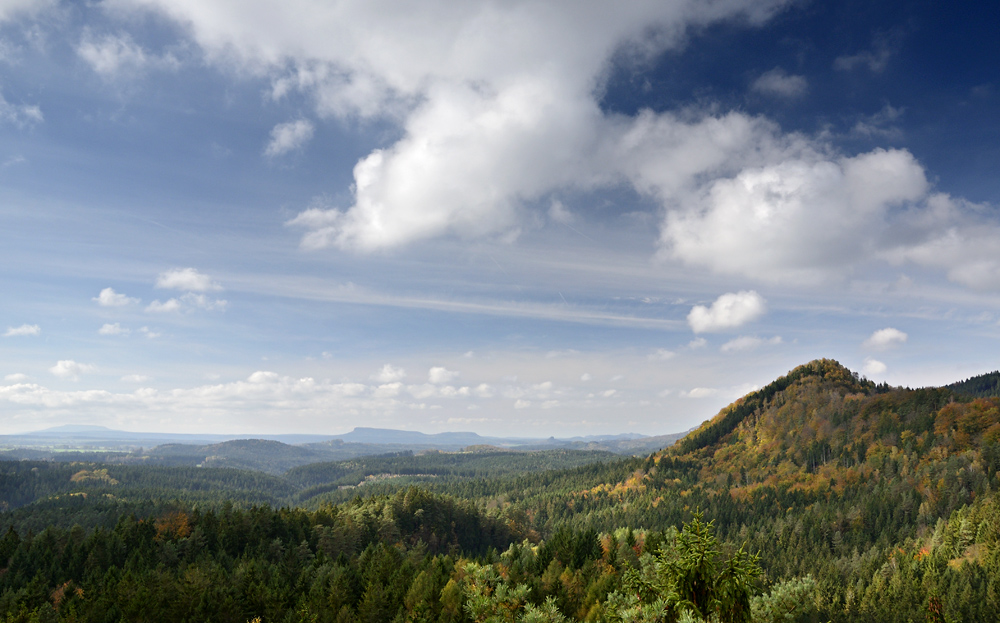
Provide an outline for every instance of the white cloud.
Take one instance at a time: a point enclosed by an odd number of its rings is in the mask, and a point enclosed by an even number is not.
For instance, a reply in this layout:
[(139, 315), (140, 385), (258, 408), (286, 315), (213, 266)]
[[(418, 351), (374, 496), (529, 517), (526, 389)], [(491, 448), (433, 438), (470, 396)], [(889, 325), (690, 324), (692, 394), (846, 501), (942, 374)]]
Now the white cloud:
[(155, 285), (157, 288), (199, 292), (216, 291), (222, 289), (220, 285), (213, 281), (211, 277), (198, 271), (193, 268), (180, 268), (166, 271), (160, 274), (157, 279)]
[(993, 215), (996, 209), (986, 205), (974, 204), (939, 193), (930, 196), (922, 210), (911, 210), (897, 225), (897, 239), (892, 241), (895, 245), (882, 251), (882, 256), (895, 265), (910, 262), (925, 266), (944, 269), (950, 281), (978, 290), (1000, 290), (1000, 261), (995, 250), (1000, 246), (1000, 228)]
[(29, 379), (28, 375), (21, 373), (13, 373), (5, 376), (4, 379), (7, 382), (17, 383), (21, 383)]
[(862, 370), (866, 375), (873, 376), (878, 376), (884, 373), (887, 369), (886, 363), (871, 358), (865, 358)]
[(739, 327), (760, 317), (766, 312), (766, 302), (755, 290), (723, 294), (712, 304), (711, 308), (699, 305), (694, 307), (688, 315), (687, 320), (694, 333), (715, 332)]
[(123, 382), (134, 383), (144, 383), (150, 381), (151, 377), (145, 375), (135, 374), (128, 375), (122, 376), (120, 380)]
[(301, 148), (312, 139), (314, 132), (314, 126), (310, 121), (303, 119), (297, 120), (276, 125), (271, 132), (271, 139), (263, 152), (267, 157), (276, 157)]
[(394, 397), (399, 395), (403, 388), (403, 384), (399, 382), (393, 382), (380, 385), (374, 389), (374, 396), (381, 398)]
[[(281, 98), (296, 90), (314, 102), (316, 114), (350, 120), (379, 117), (398, 122), (402, 136), (396, 143), (368, 154), (355, 166), (353, 205), (311, 209), (289, 222), (307, 228), (302, 244), (309, 249), (329, 245), (369, 251), (442, 235), (481, 236), (516, 231), (525, 203), (544, 198), (555, 190), (620, 184), (623, 179), (648, 186), (665, 178), (686, 182), (750, 148), (731, 132), (762, 125), (740, 114), (689, 122), (670, 115), (645, 114), (631, 119), (601, 111), (599, 86), (612, 61), (640, 62), (684, 42), (688, 28), (737, 17), (757, 24), (788, 4), (783, 0), (709, 3), (687, 0), (666, 3), (584, 4), (568, 2), (513, 4), (491, 2), (352, 4), (333, 9), (305, 0), (277, 5), (262, 3), (231, 5), (169, 0), (117, 0), (118, 5), (145, 6), (174, 20), (189, 32), (211, 63), (273, 78), (272, 97)], [(672, 169), (649, 165), (649, 154), (683, 165)], [(297, 143), (292, 132), (273, 143), (275, 153)]]
[(880, 247), (889, 246), (892, 233), (887, 219), (889, 207), (922, 199), (928, 186), (923, 169), (908, 151), (878, 149), (869, 153), (834, 161), (815, 157), (787, 160), (771, 166), (745, 169), (735, 177), (710, 182), (688, 209), (668, 212), (663, 226), (662, 242), (668, 255), (684, 262), (708, 267), (719, 273), (743, 275), (769, 281), (787, 280), (815, 282), (877, 255)]
[(380, 370), (373, 378), (381, 383), (394, 383), (402, 380), (406, 377), (406, 373), (404, 369), (395, 367), (387, 363)]
[(799, 97), (805, 94), (808, 89), (807, 81), (804, 76), (787, 74), (784, 69), (777, 67), (764, 73), (753, 82), (752, 89), (757, 92), (767, 95), (790, 99)]
[(17, 327), (8, 327), (7, 331), (5, 332), (4, 337), (26, 336), (38, 336), (41, 332), (40, 326), (36, 324), (34, 325), (24, 324)]
[(740, 336), (723, 344), (720, 349), (723, 352), (730, 352), (751, 350), (763, 345), (777, 345), (783, 342), (781, 336), (775, 336), (769, 339), (765, 339), (754, 336)]
[(906, 333), (894, 328), (889, 327), (875, 331), (871, 335), (863, 344), (866, 348), (885, 349), (901, 345), (907, 341), (908, 337)]
[(92, 365), (79, 363), (72, 360), (60, 360), (48, 370), (54, 375), (61, 378), (67, 378), (73, 380), (77, 380), (80, 375), (91, 372), (95, 369)]
[(162, 336), (162, 333), (156, 332), (150, 329), (145, 325), (138, 330), (149, 339), (154, 339)]
[(25, 104), (19, 105), (8, 102), (0, 92), (0, 123), (7, 123), (20, 127), (24, 127), (40, 123), (44, 120), (41, 110), (37, 105), (29, 105)]
[(108, 287), (101, 290), (98, 296), (91, 299), (96, 302), (101, 306), (108, 307), (117, 307), (126, 306), (130, 304), (137, 304), (141, 299), (129, 297), (124, 294), (116, 293), (113, 288)]
[(157, 313), (169, 313), (179, 311), (181, 307), (180, 301), (174, 297), (164, 302), (157, 300), (152, 301), (145, 309), (146, 312)]
[(106, 323), (97, 331), (101, 335), (127, 335), (130, 333), (130, 329), (121, 327), (120, 323)]
[[(278, 99), (297, 94), (313, 104), (315, 114), (345, 122), (375, 119), (391, 124), (398, 139), (368, 153), (355, 164), (352, 194), (343, 204), (315, 203), (286, 223), (303, 229), (302, 246), (310, 250), (330, 246), (367, 252), (442, 236), (509, 238), (542, 220), (541, 210), (555, 223), (569, 217), (552, 197), (625, 185), (662, 208), (661, 257), (767, 281), (816, 281), (845, 276), (860, 265), (893, 257), (920, 263), (927, 245), (942, 242), (927, 233), (903, 241), (895, 231), (908, 228), (899, 206), (924, 199), (928, 186), (923, 169), (905, 149), (846, 156), (824, 135), (787, 134), (767, 118), (709, 108), (669, 112), (644, 111), (632, 116), (607, 113), (600, 104), (602, 81), (618, 63), (643, 62), (684, 43), (691, 28), (738, 17), (748, 25), (759, 24), (790, 4), (785, 0), (700, 2), (696, 0), (617, 4), (559, 1), (522, 4), (471, 1), (460, 4), (415, 2), (351, 3), (332, 9), (313, 0), (290, 0), (280, 6), (260, 0), (208, 4), (191, 0), (107, 0), (105, 7), (141, 7), (173, 21), (199, 48), (204, 61), (222, 69), (271, 80), (271, 97)], [(1000, 288), (1000, 264), (981, 254), (943, 267), (953, 281), (974, 287)], [(878, 72), (899, 46), (899, 32), (876, 38), (869, 52), (839, 58), (836, 66), (845, 70), (862, 63)], [(266, 151), (276, 155), (301, 145), (313, 123), (302, 119), (277, 126)], [(807, 87), (803, 78), (774, 69), (759, 77), (754, 89), (791, 97)], [(880, 132), (873, 122), (859, 125), (856, 132)], [(1000, 238), (979, 233), (983, 248)]]
[(455, 379), (459, 376), (459, 372), (455, 371), (450, 371), (443, 367), (431, 367), (428, 373), (428, 379), (430, 383), (437, 384), (443, 384), (448, 383)]
[(700, 337), (691, 340), (688, 344), (688, 349), (694, 350), (702, 348), (707, 345), (707, 339)]

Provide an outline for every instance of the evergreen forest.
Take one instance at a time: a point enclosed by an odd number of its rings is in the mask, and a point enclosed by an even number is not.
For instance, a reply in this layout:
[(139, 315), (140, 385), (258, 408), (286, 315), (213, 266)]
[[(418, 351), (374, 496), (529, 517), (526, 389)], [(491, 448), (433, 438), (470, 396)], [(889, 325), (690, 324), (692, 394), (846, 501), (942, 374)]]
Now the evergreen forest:
[(939, 388), (908, 389), (873, 383), (831, 360), (816, 360), (739, 399), (670, 447), (640, 458), (568, 449), (517, 453), (479, 447), (466, 452), (401, 453), (295, 466), (284, 471), (77, 461), (0, 461), (0, 622), (48, 622), (531, 622), (967, 622), (1000, 620), (1000, 374), (994, 373)]

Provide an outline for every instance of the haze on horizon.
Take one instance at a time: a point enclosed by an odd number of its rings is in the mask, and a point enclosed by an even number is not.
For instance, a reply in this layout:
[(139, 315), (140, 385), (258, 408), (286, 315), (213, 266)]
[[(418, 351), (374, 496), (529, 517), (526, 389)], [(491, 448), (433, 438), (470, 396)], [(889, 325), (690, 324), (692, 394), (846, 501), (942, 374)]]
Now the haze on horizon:
[(0, 1), (0, 435), (79, 423), (150, 432), (342, 434), (356, 426), (532, 437), (635, 433), (656, 435), (687, 430), (737, 397), (814, 358), (833, 358), (876, 381), (908, 386), (941, 385), (996, 369), (1000, 319), (1000, 82), (1000, 45), (989, 7), (974, 3), (747, 0), (630, 2), (392, 2), (168, 0)]

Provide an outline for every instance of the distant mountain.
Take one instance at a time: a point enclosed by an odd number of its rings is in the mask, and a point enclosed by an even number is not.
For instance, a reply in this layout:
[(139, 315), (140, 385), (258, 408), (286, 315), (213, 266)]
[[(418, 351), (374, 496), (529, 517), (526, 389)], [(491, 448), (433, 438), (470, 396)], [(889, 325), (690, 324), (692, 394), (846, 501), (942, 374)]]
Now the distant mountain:
[(105, 434), (113, 431), (105, 426), (91, 425), (62, 425), (41, 430), (30, 434), (39, 435), (49, 435), (47, 434), (59, 435), (69, 433), (98, 433)]
[(408, 445), (443, 446), (453, 446), (458, 447), (488, 443), (499, 445), (515, 440), (502, 440), (483, 437), (473, 432), (451, 432), (432, 434), (427, 434), (415, 431), (410, 431), (362, 427), (357, 427), (349, 433), (333, 436), (333, 438), (353, 443), (392, 444)]

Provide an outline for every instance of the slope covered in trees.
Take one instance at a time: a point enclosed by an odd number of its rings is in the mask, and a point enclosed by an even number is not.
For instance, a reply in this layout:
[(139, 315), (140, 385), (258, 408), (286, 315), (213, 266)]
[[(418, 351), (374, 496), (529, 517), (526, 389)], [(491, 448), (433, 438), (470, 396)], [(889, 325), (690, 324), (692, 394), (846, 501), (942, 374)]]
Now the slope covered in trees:
[[(354, 621), (692, 621), (702, 619), (772, 621), (989, 621), (1000, 608), (1000, 397), (975, 398), (946, 388), (909, 390), (871, 383), (830, 360), (811, 362), (727, 407), (676, 446), (642, 459), (612, 460), (550, 471), (566, 457), (478, 455), (400, 456), (297, 468), (279, 478), (234, 470), (172, 470), (117, 466), (5, 463), (0, 471), (0, 493), (28, 505), (0, 516), (0, 527), (11, 525), (0, 546), (0, 615), (16, 620), (140, 620), (154, 610), (171, 620)], [(273, 510), (275, 504), (305, 505), (312, 510)], [(347, 489), (362, 475), (367, 485)]]

